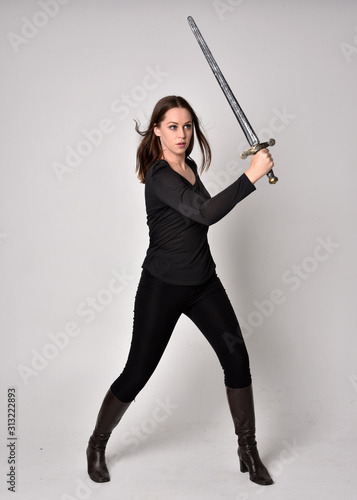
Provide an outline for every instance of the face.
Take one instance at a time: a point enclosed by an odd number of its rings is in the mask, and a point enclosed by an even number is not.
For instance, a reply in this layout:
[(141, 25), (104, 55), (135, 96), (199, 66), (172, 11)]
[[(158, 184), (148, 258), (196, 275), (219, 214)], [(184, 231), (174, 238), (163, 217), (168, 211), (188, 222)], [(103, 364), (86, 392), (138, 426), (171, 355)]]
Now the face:
[(153, 129), (156, 136), (160, 137), (163, 151), (166, 158), (183, 157), (185, 156), (185, 152), (189, 145), (193, 134), (193, 126), (191, 114), (186, 108), (172, 108), (166, 112), (163, 120), (158, 126)]

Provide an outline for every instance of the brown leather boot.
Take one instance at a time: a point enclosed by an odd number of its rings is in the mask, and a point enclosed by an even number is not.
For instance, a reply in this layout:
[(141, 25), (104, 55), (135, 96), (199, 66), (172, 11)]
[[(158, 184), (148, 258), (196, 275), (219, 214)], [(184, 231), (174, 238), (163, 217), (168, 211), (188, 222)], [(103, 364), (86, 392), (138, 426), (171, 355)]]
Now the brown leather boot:
[(87, 451), (88, 469), (88, 474), (93, 481), (100, 483), (110, 481), (109, 473), (105, 461), (105, 450), (107, 442), (113, 430), (119, 422), (127, 409), (131, 403), (126, 403), (122, 402), (116, 398), (110, 389), (109, 389), (104, 399), (98, 415), (95, 428), (92, 435), (89, 440)]
[(238, 437), (238, 455), (240, 462), (240, 472), (249, 472), (250, 480), (260, 485), (269, 485), (274, 483), (268, 471), (260, 459), (255, 438), (255, 418), (252, 385), (247, 387), (234, 389), (226, 387), (228, 401), (235, 428), (235, 432)]

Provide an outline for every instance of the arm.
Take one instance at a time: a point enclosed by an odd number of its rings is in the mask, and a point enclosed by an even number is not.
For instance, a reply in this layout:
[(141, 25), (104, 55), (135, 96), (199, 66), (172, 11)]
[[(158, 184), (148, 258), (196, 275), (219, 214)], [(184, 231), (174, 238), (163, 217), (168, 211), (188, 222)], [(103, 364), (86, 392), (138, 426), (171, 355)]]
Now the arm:
[(185, 216), (195, 221), (209, 226), (217, 222), (230, 212), (234, 207), (239, 202), (256, 189), (246, 174), (243, 174), (234, 182), (215, 196), (208, 200), (195, 192), (177, 173), (173, 171), (169, 165), (163, 165), (155, 169), (147, 180), (152, 186), (152, 188), (159, 199), (165, 204), (176, 210)]

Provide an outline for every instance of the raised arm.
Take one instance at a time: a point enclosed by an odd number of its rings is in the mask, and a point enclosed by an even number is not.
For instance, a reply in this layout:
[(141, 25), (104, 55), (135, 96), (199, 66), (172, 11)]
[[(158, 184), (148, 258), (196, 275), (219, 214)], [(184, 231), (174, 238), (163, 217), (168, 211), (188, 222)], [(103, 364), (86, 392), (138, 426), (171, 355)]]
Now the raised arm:
[[(185, 216), (195, 221), (209, 226), (217, 222), (221, 219), (233, 209), (235, 205), (256, 189), (246, 174), (242, 174), (237, 180), (212, 198), (207, 199), (195, 192), (177, 172), (173, 171), (169, 165), (162, 165), (155, 169), (150, 177), (149, 175), (146, 182), (151, 183), (151, 187), (159, 199), (165, 204), (176, 210)], [(198, 178), (197, 182), (201, 182)]]

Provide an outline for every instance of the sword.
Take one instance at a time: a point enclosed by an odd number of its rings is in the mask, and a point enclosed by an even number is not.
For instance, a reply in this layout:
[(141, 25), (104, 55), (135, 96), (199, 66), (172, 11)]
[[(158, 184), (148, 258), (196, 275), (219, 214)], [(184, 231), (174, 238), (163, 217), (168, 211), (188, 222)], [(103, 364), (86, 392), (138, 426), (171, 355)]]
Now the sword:
[[(229, 86), (215, 60), (199, 30), (195, 22), (190, 15), (187, 19), (191, 29), (207, 60), (210, 67), (216, 78), (242, 129), (250, 146), (249, 150), (243, 151), (240, 155), (243, 160), (250, 155), (254, 155), (260, 150), (275, 145), (275, 139), (269, 139), (269, 141), (261, 143), (258, 138)], [(270, 184), (274, 184), (279, 180), (274, 174), (272, 169), (267, 174)]]

